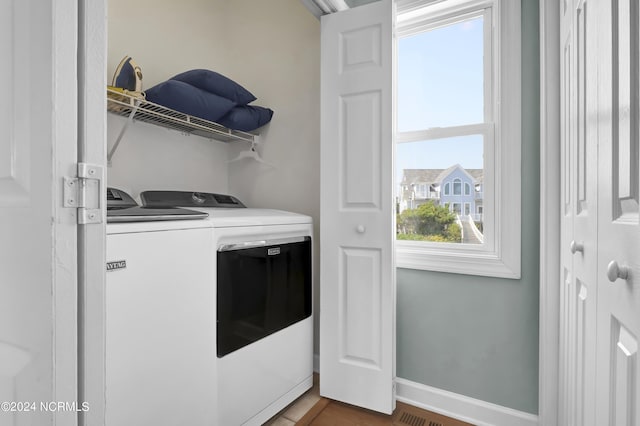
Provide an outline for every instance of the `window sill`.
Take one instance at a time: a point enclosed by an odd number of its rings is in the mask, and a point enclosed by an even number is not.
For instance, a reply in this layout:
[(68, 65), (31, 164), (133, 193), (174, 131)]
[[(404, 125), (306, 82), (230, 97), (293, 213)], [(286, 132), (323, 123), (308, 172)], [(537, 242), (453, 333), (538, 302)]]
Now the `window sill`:
[(430, 247), (406, 242), (396, 242), (396, 267), (402, 268), (481, 276), (514, 279), (521, 278), (519, 256), (512, 256), (502, 255), (472, 248), (465, 250)]

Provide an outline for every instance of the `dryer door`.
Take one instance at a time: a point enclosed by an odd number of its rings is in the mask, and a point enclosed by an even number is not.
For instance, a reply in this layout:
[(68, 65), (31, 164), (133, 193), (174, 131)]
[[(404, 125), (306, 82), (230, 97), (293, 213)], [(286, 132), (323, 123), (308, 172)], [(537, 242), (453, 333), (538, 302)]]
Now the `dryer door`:
[(293, 240), (278, 240), (220, 246), (217, 256), (217, 354), (219, 358), (287, 327), (310, 316), (312, 312), (311, 237), (301, 237)]

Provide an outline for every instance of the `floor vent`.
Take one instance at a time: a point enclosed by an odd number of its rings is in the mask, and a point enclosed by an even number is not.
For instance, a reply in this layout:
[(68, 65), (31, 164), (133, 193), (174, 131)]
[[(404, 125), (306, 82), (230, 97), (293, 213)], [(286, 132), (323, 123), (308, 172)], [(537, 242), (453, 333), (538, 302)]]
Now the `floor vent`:
[[(399, 419), (400, 424), (405, 424), (411, 426), (423, 426), (427, 425), (426, 419), (409, 413), (403, 412)], [(430, 421), (428, 426), (443, 426), (439, 423), (436, 423)]]

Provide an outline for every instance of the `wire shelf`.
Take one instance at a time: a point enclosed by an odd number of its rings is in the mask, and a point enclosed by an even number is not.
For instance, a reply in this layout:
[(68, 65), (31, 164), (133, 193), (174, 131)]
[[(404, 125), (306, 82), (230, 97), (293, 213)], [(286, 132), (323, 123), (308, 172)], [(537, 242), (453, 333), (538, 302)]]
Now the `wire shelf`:
[(128, 118), (132, 120), (150, 123), (188, 134), (192, 134), (225, 142), (240, 141), (254, 142), (256, 135), (251, 133), (229, 129), (216, 123), (179, 112), (145, 100), (136, 96), (107, 88), (107, 111), (114, 114)]

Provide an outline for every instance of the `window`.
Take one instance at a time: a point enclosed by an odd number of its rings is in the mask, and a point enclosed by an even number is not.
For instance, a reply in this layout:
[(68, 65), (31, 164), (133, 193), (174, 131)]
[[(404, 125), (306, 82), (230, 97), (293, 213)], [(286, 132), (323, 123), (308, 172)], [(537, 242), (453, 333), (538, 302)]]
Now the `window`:
[(419, 198), (426, 198), (427, 196), (427, 185), (425, 184), (420, 184), (419, 187)]
[[(407, 169), (418, 171), (435, 183), (445, 185), (441, 196), (429, 200), (430, 205), (415, 206), (403, 201), (401, 190), (397, 195), (400, 201), (397, 218), (397, 267), (515, 278), (520, 276), (520, 14), (520, 2), (508, 0), (398, 0), (397, 43), (396, 168), (400, 176)], [(481, 232), (481, 239), (463, 241), (459, 222), (454, 220), (440, 229), (428, 226), (411, 226), (409, 219), (427, 220), (441, 208), (456, 214), (476, 212), (473, 218)], [(436, 234), (422, 234), (417, 230), (427, 230)]]
[(453, 183), (453, 187), (454, 189), (453, 191), (454, 195), (461, 195), (462, 191), (461, 186), (462, 188), (462, 183), (460, 179), (455, 179)]

